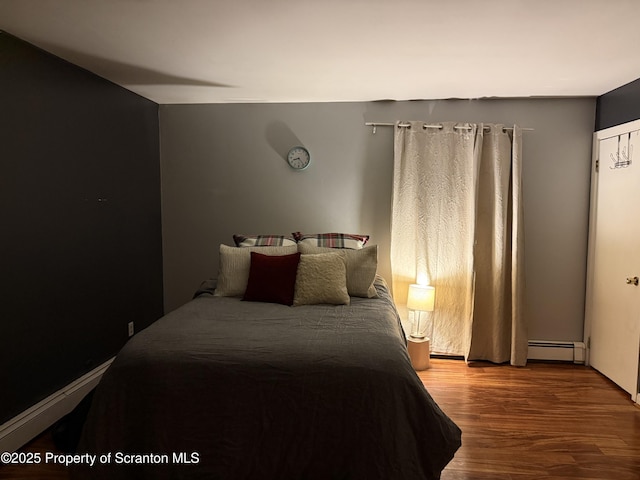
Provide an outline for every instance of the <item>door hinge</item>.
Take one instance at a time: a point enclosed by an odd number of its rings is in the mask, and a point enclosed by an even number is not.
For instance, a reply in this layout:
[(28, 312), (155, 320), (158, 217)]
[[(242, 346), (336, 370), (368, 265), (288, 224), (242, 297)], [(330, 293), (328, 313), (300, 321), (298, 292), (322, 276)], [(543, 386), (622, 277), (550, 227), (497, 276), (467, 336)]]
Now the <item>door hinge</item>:
[(598, 172), (599, 172), (599, 166), (600, 162), (598, 158), (595, 162), (595, 171)]
[(590, 349), (591, 347), (591, 337), (588, 337), (587, 340), (586, 345), (587, 349)]

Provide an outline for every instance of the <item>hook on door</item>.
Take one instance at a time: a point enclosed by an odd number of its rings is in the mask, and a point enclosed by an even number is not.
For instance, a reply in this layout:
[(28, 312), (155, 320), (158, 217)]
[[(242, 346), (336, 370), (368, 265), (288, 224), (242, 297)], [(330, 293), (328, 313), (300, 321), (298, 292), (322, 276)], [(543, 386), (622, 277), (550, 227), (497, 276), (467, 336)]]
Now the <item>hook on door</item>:
[(637, 286), (639, 285), (640, 280), (638, 276), (633, 276), (635, 277), (628, 277), (626, 280), (626, 284)]

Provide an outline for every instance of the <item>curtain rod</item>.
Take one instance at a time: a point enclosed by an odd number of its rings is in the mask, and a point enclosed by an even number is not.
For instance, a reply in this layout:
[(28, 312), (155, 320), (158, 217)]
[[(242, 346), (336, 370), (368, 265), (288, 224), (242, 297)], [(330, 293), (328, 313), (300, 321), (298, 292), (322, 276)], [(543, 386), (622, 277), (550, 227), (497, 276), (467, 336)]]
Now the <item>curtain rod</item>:
[[(379, 126), (395, 126), (395, 123), (385, 122), (365, 122), (365, 126), (372, 126), (374, 135), (376, 132), (376, 128)], [(435, 128), (439, 129), (443, 128), (443, 124), (423, 124), (423, 128)], [(464, 125), (456, 125), (452, 128), (457, 129), (466, 130), (471, 129), (471, 127)], [(411, 125), (408, 123), (401, 123), (397, 126), (402, 127), (408, 127)], [(520, 130), (527, 131), (533, 131), (533, 128), (524, 128), (524, 127)], [(503, 127), (504, 130), (513, 130), (513, 127)], [(484, 129), (491, 129), (488, 126)]]

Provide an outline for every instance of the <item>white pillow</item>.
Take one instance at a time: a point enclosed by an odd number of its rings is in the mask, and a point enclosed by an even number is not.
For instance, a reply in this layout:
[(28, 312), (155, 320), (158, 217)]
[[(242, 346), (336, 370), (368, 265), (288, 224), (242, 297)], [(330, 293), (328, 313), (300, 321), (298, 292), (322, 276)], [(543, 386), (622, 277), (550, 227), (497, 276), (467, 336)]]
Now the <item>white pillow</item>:
[(293, 306), (320, 304), (349, 305), (350, 299), (346, 284), (346, 268), (344, 255), (337, 253), (323, 253), (309, 255), (301, 254), (297, 272)]
[[(377, 267), (377, 244), (357, 250), (349, 249), (339, 249), (345, 255), (346, 271), (346, 280), (348, 292), (350, 296), (369, 298), (377, 298), (378, 296), (375, 288), (373, 285), (376, 277)], [(328, 247), (319, 247), (303, 243), (298, 243), (298, 251), (302, 254), (312, 254), (336, 252), (336, 249)]]
[(257, 252), (266, 255), (285, 255), (292, 254), (297, 252), (297, 246), (259, 247), (232, 247), (221, 244), (219, 255), (219, 269), (216, 289), (213, 296), (222, 296), (226, 297), (243, 296), (247, 286), (251, 262), (251, 252)]

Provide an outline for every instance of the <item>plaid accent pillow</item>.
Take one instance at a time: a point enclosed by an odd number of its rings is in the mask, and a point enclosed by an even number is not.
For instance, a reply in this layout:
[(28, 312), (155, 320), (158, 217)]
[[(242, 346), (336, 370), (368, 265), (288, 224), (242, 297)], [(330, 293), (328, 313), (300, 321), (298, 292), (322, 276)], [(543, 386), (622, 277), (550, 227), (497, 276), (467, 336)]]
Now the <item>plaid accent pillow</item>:
[(307, 234), (303, 234), (300, 232), (293, 232), (293, 238), (299, 243), (303, 243), (319, 247), (358, 249), (362, 249), (369, 239), (369, 235), (337, 233)]
[(296, 241), (292, 236), (278, 235), (240, 235), (234, 234), (233, 237), (236, 247), (268, 246), (296, 246)]

